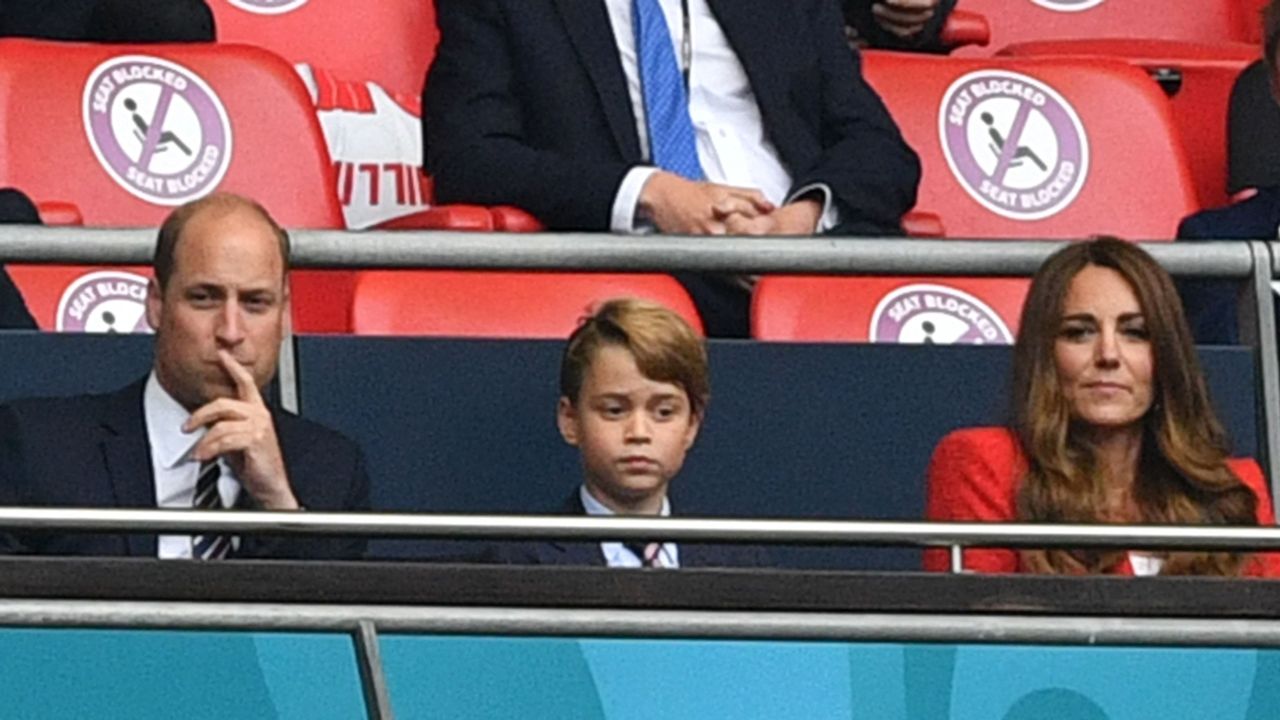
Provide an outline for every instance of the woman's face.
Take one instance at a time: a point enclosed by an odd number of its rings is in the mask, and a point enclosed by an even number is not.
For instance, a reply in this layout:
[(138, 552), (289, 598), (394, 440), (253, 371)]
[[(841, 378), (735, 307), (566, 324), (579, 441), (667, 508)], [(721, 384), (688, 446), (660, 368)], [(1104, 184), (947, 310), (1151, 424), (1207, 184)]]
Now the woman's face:
[(1073, 278), (1066, 296), (1055, 342), (1055, 361), (1063, 392), (1070, 405), (1073, 419), (1100, 428), (1120, 428), (1138, 423), (1152, 406), (1154, 360), (1145, 318), (1133, 288), (1118, 272), (1109, 268), (1088, 265)]

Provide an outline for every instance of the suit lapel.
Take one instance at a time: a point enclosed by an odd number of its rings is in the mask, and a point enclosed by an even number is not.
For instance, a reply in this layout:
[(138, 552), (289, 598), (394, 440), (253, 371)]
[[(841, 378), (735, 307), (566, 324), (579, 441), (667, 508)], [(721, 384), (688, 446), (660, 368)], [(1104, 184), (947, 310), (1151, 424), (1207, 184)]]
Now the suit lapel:
[(569, 36), (593, 84), (602, 106), (608, 125), (621, 156), (628, 162), (638, 162), (642, 159), (633, 111), (610, 20), (603, 0), (554, 0)]
[[(155, 488), (143, 409), (143, 380), (108, 396), (103, 407), (101, 423), (105, 432), (101, 444), (105, 466), (115, 495), (116, 507), (127, 508), (156, 508)], [(125, 536), (130, 555), (155, 557), (157, 550), (156, 537), (151, 534), (133, 534)]]
[[(560, 565), (579, 565), (602, 566), (606, 564), (600, 543), (587, 541), (551, 541), (545, 545), (551, 556), (547, 564)], [(581, 499), (579, 488), (575, 488), (559, 509), (562, 514), (572, 516), (584, 516), (586, 511)]]

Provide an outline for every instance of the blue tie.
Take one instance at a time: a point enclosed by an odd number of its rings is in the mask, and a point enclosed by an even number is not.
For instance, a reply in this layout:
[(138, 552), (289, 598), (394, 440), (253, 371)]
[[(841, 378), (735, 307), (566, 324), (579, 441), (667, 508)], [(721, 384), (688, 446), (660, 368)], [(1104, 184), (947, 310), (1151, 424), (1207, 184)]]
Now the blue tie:
[(695, 181), (702, 181), (705, 177), (698, 159), (694, 130), (690, 119), (683, 80), (674, 52), (671, 36), (658, 0), (633, 0), (633, 18), (652, 163), (658, 167)]

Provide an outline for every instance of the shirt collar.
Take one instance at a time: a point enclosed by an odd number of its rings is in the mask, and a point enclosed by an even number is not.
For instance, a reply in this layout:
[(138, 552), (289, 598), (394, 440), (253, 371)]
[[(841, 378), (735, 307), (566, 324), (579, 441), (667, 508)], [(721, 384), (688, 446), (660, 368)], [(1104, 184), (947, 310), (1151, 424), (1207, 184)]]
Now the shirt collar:
[[(587, 489), (585, 485), (579, 487), (579, 493), (581, 501), (587, 515), (598, 516), (611, 516), (616, 514), (613, 510), (608, 507), (594, 498)], [(662, 506), (659, 515), (665, 517), (672, 515), (669, 499), (664, 495)]]
[(149, 443), (153, 457), (163, 468), (170, 469), (191, 460), (190, 453), (207, 432), (207, 428), (199, 428), (191, 433), (185, 433), (180, 430), (191, 414), (164, 389), (153, 370), (147, 380), (144, 388), (143, 405)]

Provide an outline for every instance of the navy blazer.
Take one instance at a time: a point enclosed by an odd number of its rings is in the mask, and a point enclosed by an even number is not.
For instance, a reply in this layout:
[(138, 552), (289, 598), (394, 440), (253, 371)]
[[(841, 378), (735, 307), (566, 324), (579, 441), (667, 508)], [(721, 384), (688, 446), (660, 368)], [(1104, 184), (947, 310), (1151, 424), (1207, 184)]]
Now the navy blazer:
[[(1224, 240), (1276, 240), (1280, 227), (1280, 187), (1261, 188), (1254, 196), (1226, 207), (1200, 211), (1182, 220), (1178, 228), (1178, 239), (1201, 241)], [(1176, 282), (1196, 342), (1206, 344), (1235, 344), (1239, 342), (1237, 288), (1237, 281), (1193, 278), (1182, 278)]]
[[(532, 541), (504, 543), (492, 546), (486, 556), (487, 560), (510, 564), (530, 565), (583, 566), (606, 567), (606, 561), (599, 542)], [(772, 567), (771, 563), (765, 550), (757, 546), (687, 543), (678, 543), (679, 564), (681, 568), (732, 567)], [(576, 488), (560, 509), (560, 513), (566, 515), (584, 515), (586, 511)]]
[[(423, 125), (425, 161), (440, 203), (512, 204), (529, 211), (551, 229), (608, 231), (615, 194), (628, 170), (643, 163), (632, 106), (604, 0), (436, 0), (441, 42), (425, 85)], [(743, 65), (761, 111), (765, 131), (792, 177), (793, 190), (815, 183), (827, 183), (843, 216), (837, 232), (871, 234), (900, 232), (900, 217), (915, 204), (921, 166), (876, 94), (861, 78), (858, 56), (846, 44), (840, 10), (834, 0), (709, 0), (711, 9)]]
[(2, 265), (0, 265), (0, 329), (24, 329), (33, 330), (37, 328), (36, 324), (25, 304), (23, 298)]
[[(0, 506), (156, 508), (155, 486), (143, 407), (144, 380), (108, 394), (21, 400), (0, 407)], [(294, 495), (305, 508), (318, 511), (365, 510), (369, 508), (369, 483), (361, 453), (354, 443), (338, 433), (285, 412), (272, 409), (276, 431)], [(156, 535), (65, 534), (0, 532), (0, 553), (157, 557)], [(232, 556), (248, 558), (318, 558), (351, 559), (362, 557), (366, 543), (363, 538), (245, 536)], [(248, 492), (240, 493), (242, 508), (256, 507)]]

